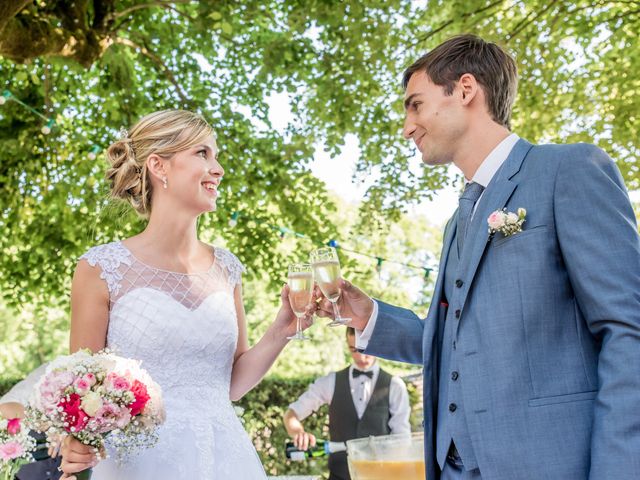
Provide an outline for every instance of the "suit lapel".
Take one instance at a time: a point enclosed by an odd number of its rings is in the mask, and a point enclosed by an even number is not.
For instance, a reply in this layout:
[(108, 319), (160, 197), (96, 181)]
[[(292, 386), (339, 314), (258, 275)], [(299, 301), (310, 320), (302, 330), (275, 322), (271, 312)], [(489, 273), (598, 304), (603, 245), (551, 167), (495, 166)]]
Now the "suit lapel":
[[(487, 246), (489, 238), (487, 219), (492, 212), (503, 208), (511, 196), (517, 185), (516, 181), (510, 180), (519, 171), (523, 161), (533, 145), (520, 138), (505, 161), (487, 187), (474, 214), (466, 236), (466, 243), (461, 260), (462, 273), (468, 285), (472, 284), (476, 271)], [(466, 289), (462, 304), (464, 306), (467, 295), (470, 289)]]

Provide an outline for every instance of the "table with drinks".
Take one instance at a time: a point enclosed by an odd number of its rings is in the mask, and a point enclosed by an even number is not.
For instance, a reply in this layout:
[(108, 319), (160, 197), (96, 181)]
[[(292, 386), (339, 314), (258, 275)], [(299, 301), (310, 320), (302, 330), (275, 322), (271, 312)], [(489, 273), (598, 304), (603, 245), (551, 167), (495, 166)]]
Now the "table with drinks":
[(305, 451), (298, 450), (291, 441), (286, 444), (286, 457), (292, 461), (300, 461), (346, 450), (349, 471), (352, 480), (387, 480), (391, 479), (414, 480), (425, 480), (424, 445), (424, 436), (422, 432), (407, 434), (394, 434), (379, 436), (373, 436), (350, 440), (345, 443), (339, 442), (320, 441), (314, 446)]

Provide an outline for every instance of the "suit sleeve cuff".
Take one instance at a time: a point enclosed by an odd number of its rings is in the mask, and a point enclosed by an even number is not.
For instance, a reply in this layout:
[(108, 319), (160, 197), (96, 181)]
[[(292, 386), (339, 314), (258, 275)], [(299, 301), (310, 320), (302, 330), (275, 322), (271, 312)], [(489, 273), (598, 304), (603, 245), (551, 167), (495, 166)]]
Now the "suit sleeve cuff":
[(366, 349), (371, 338), (374, 330), (377, 319), (378, 313), (378, 303), (372, 299), (373, 304), (373, 308), (372, 313), (364, 330), (355, 330), (356, 336), (355, 334), (356, 340), (355, 345), (357, 350), (363, 351)]

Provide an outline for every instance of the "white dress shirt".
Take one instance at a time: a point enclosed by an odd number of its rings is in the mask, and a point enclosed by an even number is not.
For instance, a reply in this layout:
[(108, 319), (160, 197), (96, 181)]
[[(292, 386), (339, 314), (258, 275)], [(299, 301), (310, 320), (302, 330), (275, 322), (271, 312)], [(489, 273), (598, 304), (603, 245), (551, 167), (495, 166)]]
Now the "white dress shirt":
[[(294, 411), (299, 420), (303, 420), (323, 405), (331, 403), (335, 389), (336, 373), (332, 372), (315, 380), (303, 394), (294, 402), (289, 405), (289, 409)], [(410, 433), (409, 417), (410, 413), (410, 405), (406, 386), (403, 380), (396, 376), (392, 376), (389, 395), (389, 406), (390, 418), (388, 423), (391, 433)], [(373, 371), (372, 379), (363, 374), (354, 379), (352, 372), (355, 366), (351, 365), (348, 373), (350, 390), (358, 418), (362, 418), (372, 394), (379, 375), (380, 367), (376, 362), (368, 371)]]
[[(496, 173), (506, 160), (519, 139), (518, 135), (512, 133), (497, 145), (482, 162), (471, 181), (480, 184), (486, 189)], [(378, 310), (378, 303), (373, 299), (373, 309), (372, 314), (364, 330), (356, 330), (356, 340), (355, 345), (357, 349), (365, 350), (372, 335), (377, 320)], [(474, 206), (473, 214), (484, 194), (484, 190)], [(470, 182), (466, 178), (465, 182)]]
[(11, 402), (16, 402), (26, 406), (32, 395), (36, 384), (44, 374), (49, 363), (45, 363), (34, 370), (24, 379), (16, 384), (5, 395), (0, 398), (0, 403)]

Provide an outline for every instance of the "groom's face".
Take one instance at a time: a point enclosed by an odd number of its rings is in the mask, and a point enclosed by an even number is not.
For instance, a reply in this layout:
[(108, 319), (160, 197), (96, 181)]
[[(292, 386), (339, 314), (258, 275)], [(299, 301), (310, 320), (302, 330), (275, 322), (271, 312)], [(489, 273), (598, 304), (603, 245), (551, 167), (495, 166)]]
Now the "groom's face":
[(406, 139), (413, 140), (416, 146), (421, 153), (423, 162), (429, 165), (438, 165), (450, 163), (454, 160), (456, 150), (459, 143), (466, 130), (463, 111), (458, 100), (459, 92), (457, 86), (451, 95), (446, 95), (442, 86), (434, 84), (425, 72), (416, 72), (410, 78), (406, 89), (404, 102), (405, 106), (405, 118), (403, 134)]

